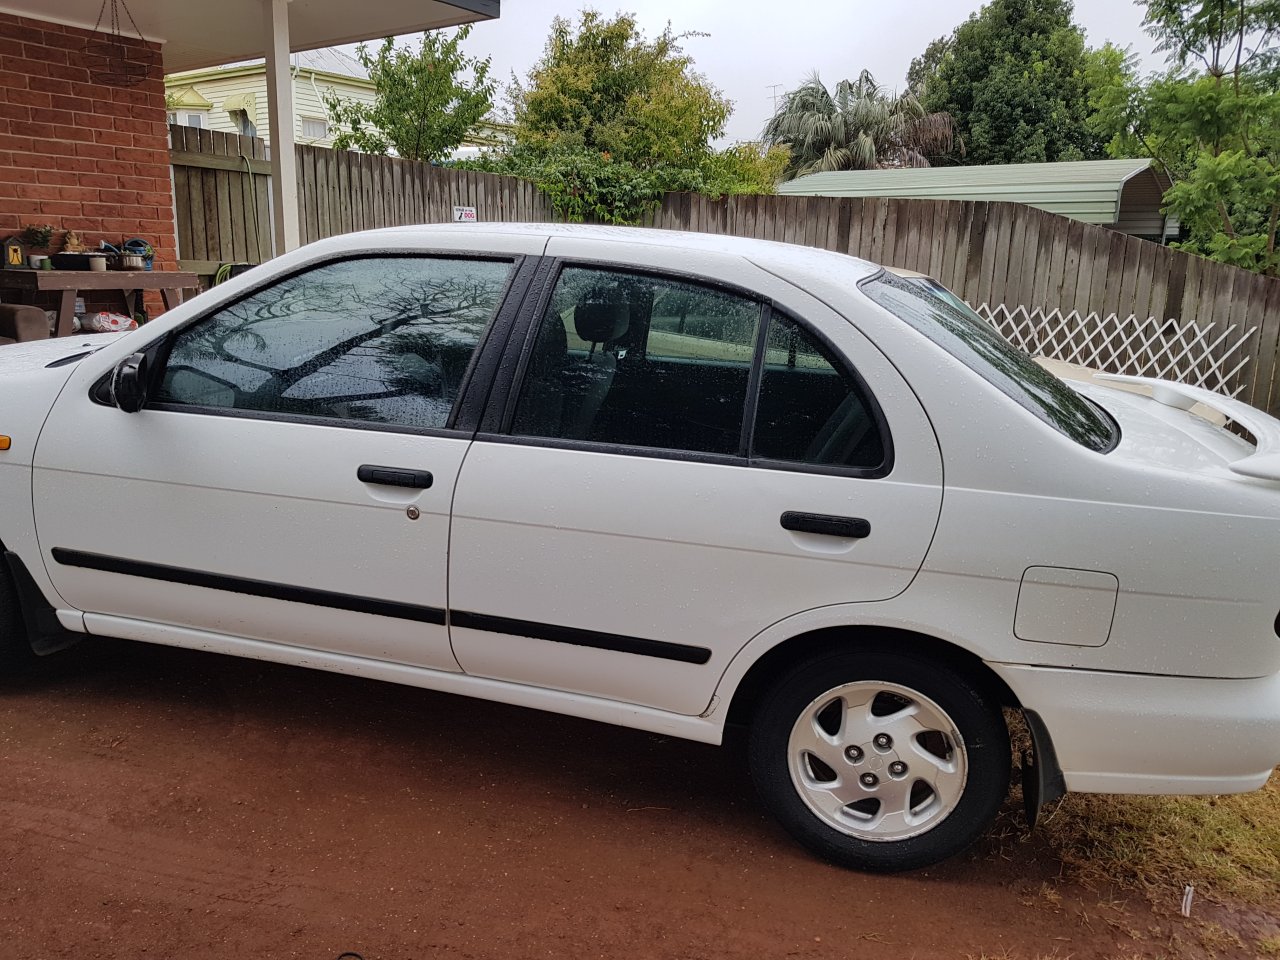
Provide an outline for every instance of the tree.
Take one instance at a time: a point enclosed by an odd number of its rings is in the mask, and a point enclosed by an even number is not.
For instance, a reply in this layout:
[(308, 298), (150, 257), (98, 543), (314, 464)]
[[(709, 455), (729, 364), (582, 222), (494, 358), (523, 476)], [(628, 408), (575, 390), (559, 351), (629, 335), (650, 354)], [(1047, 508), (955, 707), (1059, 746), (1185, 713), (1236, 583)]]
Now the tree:
[(557, 213), (570, 221), (595, 220), (612, 223), (636, 223), (669, 191), (694, 191), (714, 195), (771, 191), (787, 159), (785, 150), (744, 143), (716, 152), (710, 142), (722, 134), (732, 105), (694, 69), (693, 59), (681, 49), (680, 40), (697, 34), (672, 34), (670, 27), (648, 40), (631, 15), (620, 14), (609, 20), (593, 10), (583, 10), (577, 25), (557, 16), (543, 54), (524, 81), (514, 81), (509, 91), (515, 143), (460, 166), (529, 178), (545, 192)]
[(783, 179), (790, 159), (790, 152), (787, 147), (778, 145), (767, 146), (758, 142), (742, 142), (715, 153), (706, 162), (707, 180), (705, 188), (715, 193), (732, 194), (771, 194), (775, 192), (777, 183)]
[(1179, 69), (1184, 69), (1190, 63), (1198, 64), (1206, 75), (1218, 81), (1229, 75), (1237, 89), (1245, 73), (1273, 70), (1276, 64), (1275, 34), (1280, 24), (1280, 2), (1276, 0), (1137, 0), (1145, 7), (1144, 26), (1158, 42), (1157, 49), (1168, 54)]
[(641, 168), (693, 168), (711, 153), (710, 141), (722, 134), (732, 105), (693, 68), (693, 59), (683, 52), (679, 41), (694, 34), (673, 35), (670, 26), (652, 40), (646, 39), (631, 14), (619, 14), (610, 21), (593, 10), (584, 10), (576, 27), (564, 18), (555, 17), (544, 53), (524, 83), (514, 83), (511, 94), (517, 144), (539, 152), (585, 150), (605, 154)]
[[(1037, 162), (1088, 159), (1103, 156), (1105, 146), (1090, 129), (1086, 79), (1088, 56), (1082, 31), (1073, 21), (1072, 0), (993, 0), (955, 29), (949, 45), (925, 86), (922, 103), (928, 111), (946, 113), (953, 117), (969, 163), (981, 164)], [(916, 72), (926, 76), (927, 64), (921, 64)]]
[(842, 80), (831, 94), (816, 74), (796, 89), (787, 93), (763, 132), (764, 143), (789, 147), (790, 157), (786, 172), (789, 178), (815, 172), (886, 167), (928, 167), (930, 157), (950, 152), (953, 146), (953, 124), (948, 114), (927, 112), (912, 93), (896, 94), (885, 91), (865, 69), (855, 81)]
[(918, 97), (922, 96), (936, 75), (941, 63), (951, 46), (951, 36), (938, 37), (930, 42), (923, 53), (912, 60), (907, 73), (907, 88)]
[(1176, 246), (1220, 261), (1280, 276), (1280, 258), (1276, 254), (1277, 220), (1280, 215), (1280, 89), (1276, 72), (1277, 32), (1280, 28), (1280, 2), (1269, 0), (1199, 0), (1184, 2), (1145, 0), (1144, 24), (1170, 59), (1170, 69), (1141, 82), (1131, 74), (1094, 89), (1095, 126), (1113, 156), (1151, 156), (1174, 182), (1164, 199), (1166, 212), (1180, 221), (1186, 238)]
[(375, 154), (394, 152), (405, 159), (437, 162), (463, 142), (469, 130), (491, 110), (494, 87), (488, 76), (490, 60), (467, 57), (459, 48), (472, 29), (468, 24), (450, 35), (439, 32), (424, 32), (419, 50), (398, 46), (388, 37), (374, 54), (362, 43), (357, 49), (357, 58), (375, 85), (375, 103), (369, 104), (328, 94), (323, 100), (335, 126), (343, 129), (334, 139), (335, 149), (356, 149)]
[[(1276, 276), (1280, 274), (1280, 260), (1276, 248), (1280, 203), (1280, 93), (1276, 69), (1280, 8), (1278, 0), (1198, 0), (1145, 0), (1144, 24), (1178, 69), (1150, 84), (1136, 96), (1130, 117), (1135, 135), (1177, 180), (1165, 196), (1165, 210), (1179, 218), (1189, 236), (1180, 246), (1223, 262)], [(1191, 64), (1191, 75), (1178, 72)]]

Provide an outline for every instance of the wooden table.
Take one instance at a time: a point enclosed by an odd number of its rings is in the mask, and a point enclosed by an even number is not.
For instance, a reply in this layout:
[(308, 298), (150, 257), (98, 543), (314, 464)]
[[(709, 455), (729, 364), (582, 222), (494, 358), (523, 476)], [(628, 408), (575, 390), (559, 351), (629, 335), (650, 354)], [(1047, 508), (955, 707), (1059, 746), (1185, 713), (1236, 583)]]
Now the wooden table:
[(73, 334), (72, 326), (76, 297), (86, 291), (115, 291), (120, 293), (130, 316), (135, 312), (138, 292), (148, 290), (159, 290), (168, 310), (182, 303), (184, 289), (199, 289), (197, 275), (189, 272), (173, 271), (94, 271), (2, 269), (0, 273), (0, 291), (9, 290), (18, 291), (22, 303), (34, 304), (40, 292), (57, 292), (59, 296), (55, 337)]

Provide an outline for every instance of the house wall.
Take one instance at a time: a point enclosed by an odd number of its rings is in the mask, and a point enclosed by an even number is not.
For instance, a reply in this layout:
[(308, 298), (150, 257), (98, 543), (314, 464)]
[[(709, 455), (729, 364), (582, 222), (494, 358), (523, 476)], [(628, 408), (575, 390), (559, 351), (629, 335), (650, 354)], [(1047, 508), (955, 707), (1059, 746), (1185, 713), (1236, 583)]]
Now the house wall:
[[(191, 87), (212, 104), (208, 117), (208, 128), (237, 135), (241, 132), (223, 105), (229, 98), (242, 94), (251, 94), (255, 98), (257, 135), (269, 142), (269, 114), (265, 68), (253, 71), (229, 70), (226, 76), (207, 76), (175, 75), (167, 81), (170, 90)], [(344, 98), (359, 100), (372, 105), (376, 99), (372, 86), (355, 80), (345, 81), (332, 75), (302, 69), (295, 74), (293, 85), (296, 143), (328, 147), (333, 143), (332, 135), (318, 140), (303, 136), (303, 118), (326, 119), (328, 115), (322, 98), (331, 91)], [(179, 122), (186, 111), (178, 109)]]
[[(55, 249), (66, 230), (76, 230), (90, 246), (103, 239), (115, 245), (130, 237), (145, 237), (156, 249), (155, 269), (174, 269), (177, 256), (162, 73), (158, 45), (134, 42), (152, 52), (156, 66), (151, 77), (135, 87), (111, 89), (93, 81), (81, 63), (83, 47), (92, 33), (77, 28), (0, 13), (0, 238), (17, 233), (30, 224), (48, 223), (56, 227)], [(158, 297), (146, 301), (152, 315), (163, 310)]]

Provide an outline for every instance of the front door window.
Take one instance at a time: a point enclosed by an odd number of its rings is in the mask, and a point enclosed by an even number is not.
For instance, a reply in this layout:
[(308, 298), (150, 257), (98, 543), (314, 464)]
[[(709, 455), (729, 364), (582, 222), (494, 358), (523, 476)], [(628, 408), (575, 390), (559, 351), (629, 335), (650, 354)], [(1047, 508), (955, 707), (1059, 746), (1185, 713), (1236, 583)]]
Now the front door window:
[(285, 279), (203, 319), (176, 336), (154, 401), (174, 407), (217, 408), (294, 417), (359, 421), (400, 427), (437, 429), (445, 427), (482, 334), (496, 312), (512, 267), (511, 262), (415, 257), (356, 259), (323, 265)]

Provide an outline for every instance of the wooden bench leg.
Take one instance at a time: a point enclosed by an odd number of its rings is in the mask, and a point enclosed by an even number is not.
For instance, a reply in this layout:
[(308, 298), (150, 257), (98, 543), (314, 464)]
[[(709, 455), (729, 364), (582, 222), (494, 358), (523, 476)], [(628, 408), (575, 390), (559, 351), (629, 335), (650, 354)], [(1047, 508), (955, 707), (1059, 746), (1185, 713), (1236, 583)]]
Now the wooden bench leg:
[(179, 289), (164, 288), (160, 291), (164, 302), (166, 310), (170, 310), (181, 304), (184, 300), (183, 291)]
[(73, 289), (60, 291), (59, 304), (57, 315), (56, 337), (68, 336), (73, 334), (73, 326), (75, 303), (77, 291)]

